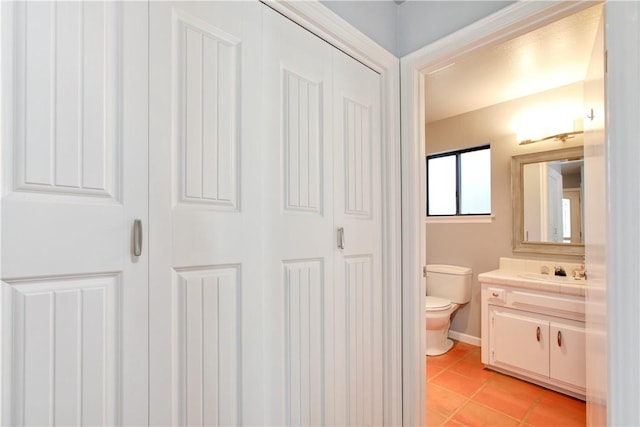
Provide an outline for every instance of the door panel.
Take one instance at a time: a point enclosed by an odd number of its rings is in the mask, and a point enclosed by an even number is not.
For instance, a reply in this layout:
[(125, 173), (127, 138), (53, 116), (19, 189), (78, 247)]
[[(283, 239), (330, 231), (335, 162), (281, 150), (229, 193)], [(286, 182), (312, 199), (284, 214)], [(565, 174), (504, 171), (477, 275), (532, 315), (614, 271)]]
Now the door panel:
[(3, 34), (2, 100), (4, 169), (2, 203), (2, 360), (2, 422), (7, 425), (147, 424), (148, 362), (147, 335), (147, 244), (143, 241), (141, 257), (130, 252), (133, 219), (141, 219), (145, 228), (147, 216), (147, 9), (145, 4), (103, 3), (10, 2), (2, 4)]
[(491, 323), (490, 328), (490, 347), (491, 351), (490, 362), (497, 366), (504, 365), (526, 370), (530, 372), (548, 377), (549, 373), (549, 322), (510, 313), (491, 307), (490, 312)]
[(334, 225), (344, 229), (344, 249), (338, 249), (334, 243), (334, 315), (328, 325), (334, 343), (335, 383), (330, 396), (335, 406), (335, 417), (329, 424), (344, 425), (382, 425), (382, 329), (381, 206), (380, 83), (379, 75), (341, 52), (333, 50), (333, 119)]
[(262, 188), (265, 226), (263, 248), (265, 263), (264, 323), (265, 379), (270, 388), (265, 395), (265, 425), (322, 425), (328, 422), (327, 396), (333, 374), (330, 368), (331, 342), (325, 340), (325, 322), (333, 315), (329, 295), (333, 278), (333, 248), (335, 233), (333, 229), (332, 162), (333, 149), (330, 141), (331, 53), (329, 45), (272, 10), (264, 6), (263, 67), (264, 182)]
[[(266, 424), (291, 425), (382, 425), (382, 333), (380, 131), (380, 76), (273, 11), (265, 8), (263, 55), (265, 131), (266, 138), (264, 202), (265, 206), (265, 297), (266, 381), (273, 386), (267, 398)], [(337, 227), (343, 227), (346, 239), (344, 252), (337, 249)]]
[(262, 333), (261, 326), (262, 286), (260, 186), (261, 182), (260, 105), (254, 100), (260, 86), (260, 5), (256, 2), (151, 2), (150, 7), (150, 181), (151, 237), (154, 251), (150, 260), (151, 382), (150, 423), (156, 425), (221, 425), (262, 424)]
[(569, 325), (557, 324), (552, 322), (550, 326), (550, 377), (582, 388), (586, 388), (586, 369), (585, 344), (586, 336), (584, 328), (580, 327), (574, 327)]
[(15, 409), (12, 425), (113, 425), (117, 424), (117, 333), (117, 291), (121, 284), (118, 276), (98, 277), (21, 282), (11, 287), (12, 291), (15, 336), (13, 405)]

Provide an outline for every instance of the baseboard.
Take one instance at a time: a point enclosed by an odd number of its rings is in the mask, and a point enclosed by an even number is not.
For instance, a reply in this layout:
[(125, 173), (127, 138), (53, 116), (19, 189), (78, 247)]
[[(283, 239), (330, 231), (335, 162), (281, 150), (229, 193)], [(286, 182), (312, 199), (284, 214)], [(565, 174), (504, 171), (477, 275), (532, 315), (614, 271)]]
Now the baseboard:
[(448, 336), (452, 339), (472, 345), (480, 347), (481, 345), (481, 339), (478, 337), (473, 336), (450, 330)]

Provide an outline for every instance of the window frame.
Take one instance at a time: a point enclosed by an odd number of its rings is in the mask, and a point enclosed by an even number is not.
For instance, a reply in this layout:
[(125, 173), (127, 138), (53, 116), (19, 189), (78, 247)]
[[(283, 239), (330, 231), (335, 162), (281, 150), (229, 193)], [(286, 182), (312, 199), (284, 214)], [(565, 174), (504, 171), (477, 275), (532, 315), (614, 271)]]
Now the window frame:
[[(461, 154), (488, 149), (491, 155), (491, 144), (489, 143), (478, 146), (426, 155), (425, 160), (426, 172), (425, 176), (426, 186), (426, 218), (433, 218), (472, 217), (483, 217), (492, 216), (492, 212), (480, 213), (474, 213), (464, 214), (460, 213), (460, 208), (461, 202), (460, 198), (461, 192)], [(456, 214), (443, 214), (429, 215), (429, 160), (448, 156), (455, 156), (456, 172), (456, 192), (455, 196), (456, 200)], [(492, 197), (490, 194), (490, 206), (492, 211)], [(490, 174), (491, 176), (491, 159), (490, 161)]]

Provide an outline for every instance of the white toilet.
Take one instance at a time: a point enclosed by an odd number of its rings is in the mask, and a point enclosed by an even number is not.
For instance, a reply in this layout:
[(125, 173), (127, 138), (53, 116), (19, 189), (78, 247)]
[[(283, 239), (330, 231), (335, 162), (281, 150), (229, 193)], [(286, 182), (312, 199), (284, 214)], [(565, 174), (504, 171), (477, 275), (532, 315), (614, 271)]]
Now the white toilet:
[(448, 352), (453, 347), (453, 342), (448, 337), (451, 316), (460, 305), (470, 301), (471, 295), (472, 272), (471, 268), (450, 265), (427, 265), (426, 295), (426, 328), (427, 332), (426, 343), (426, 355), (435, 356)]

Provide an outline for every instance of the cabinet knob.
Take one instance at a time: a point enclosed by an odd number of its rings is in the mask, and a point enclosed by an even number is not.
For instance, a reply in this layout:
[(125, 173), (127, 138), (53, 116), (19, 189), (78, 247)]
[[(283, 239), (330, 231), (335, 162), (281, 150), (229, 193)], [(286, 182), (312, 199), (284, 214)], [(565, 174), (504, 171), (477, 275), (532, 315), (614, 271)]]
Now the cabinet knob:
[(541, 330), (539, 326), (538, 326), (536, 330), (536, 338), (539, 343), (541, 339)]
[(557, 343), (560, 348), (562, 345), (562, 338), (561, 331), (558, 331), (557, 336)]
[(496, 292), (493, 292), (492, 295), (493, 297), (497, 297), (500, 295)]

